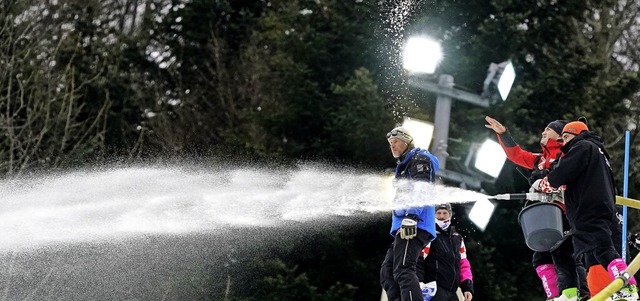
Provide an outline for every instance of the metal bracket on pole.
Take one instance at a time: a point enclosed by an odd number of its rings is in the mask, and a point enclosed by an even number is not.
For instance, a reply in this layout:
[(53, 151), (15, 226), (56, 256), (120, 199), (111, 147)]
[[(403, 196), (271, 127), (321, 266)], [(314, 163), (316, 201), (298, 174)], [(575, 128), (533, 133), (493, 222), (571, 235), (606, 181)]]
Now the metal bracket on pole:
[(631, 277), (629, 273), (625, 271), (619, 274), (614, 278), (618, 279), (622, 279), (624, 283), (623, 286), (626, 286), (628, 284)]
[(435, 93), (439, 95), (447, 96), (452, 98), (470, 103), (478, 106), (488, 108), (490, 105), (490, 101), (481, 97), (481, 96), (462, 90), (456, 89), (452, 87), (447, 87), (431, 82), (424, 78), (416, 77), (409, 77), (408, 84), (416, 88)]

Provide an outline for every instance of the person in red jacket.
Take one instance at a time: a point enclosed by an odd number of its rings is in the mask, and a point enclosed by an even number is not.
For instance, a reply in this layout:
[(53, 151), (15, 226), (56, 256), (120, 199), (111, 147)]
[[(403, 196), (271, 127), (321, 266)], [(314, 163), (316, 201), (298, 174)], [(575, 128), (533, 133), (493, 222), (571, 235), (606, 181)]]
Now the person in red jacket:
[[(561, 138), (562, 129), (568, 122), (563, 120), (556, 120), (549, 123), (541, 134), (540, 144), (542, 153), (535, 153), (524, 150), (515, 142), (505, 126), (493, 118), (485, 116), (486, 127), (496, 132), (499, 142), (506, 154), (508, 159), (519, 166), (532, 170), (530, 184), (534, 181), (545, 177), (554, 163), (562, 155), (561, 148), (563, 144)], [(565, 294), (577, 294), (577, 288), (581, 287), (581, 295), (589, 295), (585, 283), (580, 286), (576, 270), (580, 268), (571, 256), (573, 252), (570, 240), (566, 240), (553, 252), (540, 252), (534, 251), (532, 263), (540, 279), (548, 300), (558, 297), (562, 291), (568, 290)], [(582, 267), (580, 280), (585, 280), (584, 271)], [(564, 209), (564, 203), (558, 201), (559, 205)]]

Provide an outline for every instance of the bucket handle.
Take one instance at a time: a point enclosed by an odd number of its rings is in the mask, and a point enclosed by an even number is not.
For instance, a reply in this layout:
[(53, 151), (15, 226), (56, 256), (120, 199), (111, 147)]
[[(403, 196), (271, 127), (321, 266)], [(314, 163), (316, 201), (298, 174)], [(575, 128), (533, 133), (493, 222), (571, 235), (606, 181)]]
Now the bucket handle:
[(536, 202), (537, 201), (527, 200), (529, 199), (525, 200), (525, 204), (523, 205), (523, 209), (528, 207), (531, 203)]

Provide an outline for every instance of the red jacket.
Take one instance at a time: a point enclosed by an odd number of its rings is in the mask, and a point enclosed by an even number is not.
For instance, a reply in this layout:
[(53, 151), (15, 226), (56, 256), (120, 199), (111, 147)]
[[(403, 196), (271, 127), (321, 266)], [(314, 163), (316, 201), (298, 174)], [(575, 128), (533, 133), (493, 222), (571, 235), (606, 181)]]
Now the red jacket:
[[(552, 163), (559, 159), (563, 154), (561, 150), (563, 143), (552, 139), (548, 140), (546, 145), (541, 145), (542, 153), (535, 153), (523, 150), (513, 139), (509, 132), (507, 131), (501, 135), (498, 133), (498, 140), (506, 154), (508, 159), (514, 163), (530, 170), (537, 170), (550, 169)], [(562, 210), (565, 211), (565, 204), (561, 201), (553, 201), (557, 204), (562, 207)], [(556, 189), (551, 187), (547, 182), (543, 180), (548, 187), (549, 192)]]
[(498, 134), (498, 140), (509, 160), (518, 165), (531, 170), (549, 169), (552, 162), (556, 161), (561, 152), (562, 142), (549, 139), (546, 146), (541, 144), (542, 153), (535, 153), (523, 150), (512, 138), (508, 131), (501, 135)]

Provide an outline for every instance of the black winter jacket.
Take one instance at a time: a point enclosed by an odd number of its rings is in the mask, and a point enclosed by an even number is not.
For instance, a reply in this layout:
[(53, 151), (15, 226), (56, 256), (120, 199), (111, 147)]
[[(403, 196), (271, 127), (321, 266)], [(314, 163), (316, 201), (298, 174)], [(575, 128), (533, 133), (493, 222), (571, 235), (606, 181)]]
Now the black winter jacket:
[[(425, 248), (418, 260), (417, 269), (417, 275), (420, 282), (426, 283), (435, 281), (439, 289), (443, 288), (450, 292), (454, 293), (459, 286), (463, 292), (470, 291), (473, 295), (473, 288), (471, 271), (467, 258), (461, 258), (463, 252), (466, 256), (466, 250), (463, 250), (463, 238), (455, 230), (453, 226), (449, 226), (447, 230), (443, 230), (436, 224), (437, 237)], [(461, 267), (466, 270), (463, 271), (464, 279), (461, 284)]]
[(561, 148), (565, 155), (558, 162), (554, 169), (547, 176), (549, 184), (555, 188), (566, 184), (565, 197), (566, 213), (571, 227), (576, 255), (593, 250), (603, 244), (608, 245), (611, 240), (611, 231), (612, 223), (615, 219), (615, 189), (613, 176), (609, 162), (609, 156), (605, 150), (600, 137), (591, 132), (585, 131), (575, 137)]

